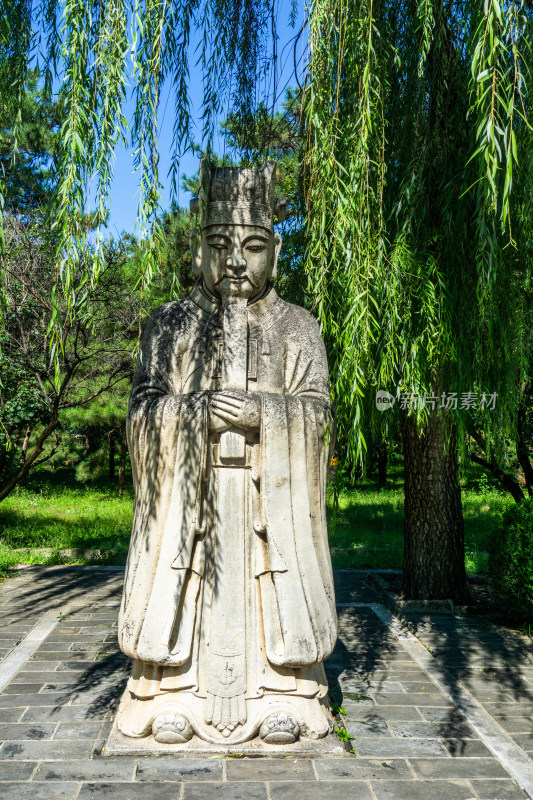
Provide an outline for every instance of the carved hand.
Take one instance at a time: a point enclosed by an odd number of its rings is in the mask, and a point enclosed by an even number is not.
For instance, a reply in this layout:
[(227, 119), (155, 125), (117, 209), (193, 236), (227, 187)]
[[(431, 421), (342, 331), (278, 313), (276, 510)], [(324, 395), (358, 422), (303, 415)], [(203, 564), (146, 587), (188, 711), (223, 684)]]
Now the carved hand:
[(214, 410), (210, 407), (208, 411), (208, 428), (210, 432), (221, 433), (227, 430), (231, 427), (233, 423), (227, 422), (216, 414)]
[(219, 420), (225, 424), (226, 428), (216, 428), (216, 430), (224, 430), (228, 427), (233, 426), (246, 430), (255, 430), (259, 428), (261, 416), (261, 402), (260, 395), (255, 393), (232, 391), (217, 392), (212, 398), (210, 405), (210, 410)]

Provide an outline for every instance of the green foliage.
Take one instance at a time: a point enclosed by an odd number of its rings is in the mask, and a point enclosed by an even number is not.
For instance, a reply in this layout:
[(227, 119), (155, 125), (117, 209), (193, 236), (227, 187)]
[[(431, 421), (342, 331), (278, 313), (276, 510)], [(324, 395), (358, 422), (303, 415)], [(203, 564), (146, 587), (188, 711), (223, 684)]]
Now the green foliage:
[[(237, 112), (242, 119), (250, 117), (256, 105), (256, 85), (276, 70), (276, 18), (270, 0), (209, 0), (205, 2), (178, 0), (168, 3), (157, 0), (64, 0), (50, 0), (33, 6), (25, 0), (6, 0), (0, 26), (0, 94), (19, 105), (30, 62), (41, 61), (46, 95), (51, 96), (56, 86), (62, 122), (55, 165), (57, 188), (52, 218), (55, 238), (55, 297), (61, 298), (51, 321), (51, 346), (56, 365), (56, 389), (60, 382), (58, 362), (63, 329), (75, 319), (90, 319), (92, 313), (91, 292), (103, 267), (103, 231), (109, 208), (109, 187), (113, 174), (113, 154), (118, 143), (131, 139), (140, 186), (138, 214), (139, 256), (138, 279), (143, 295), (157, 278), (161, 247), (158, 131), (162, 90), (167, 81), (174, 99), (173, 175), (177, 174), (178, 154), (192, 145), (189, 85), (189, 69), (200, 70), (203, 79), (202, 124), (204, 145), (209, 151), (222, 109)], [(131, 78), (135, 110), (130, 126), (124, 115), (126, 85)], [(94, 197), (96, 207), (92, 215), (96, 233), (89, 237), (88, 213)], [(196, 30), (198, 48), (191, 47), (191, 31)], [(291, 3), (288, 19), (294, 24), (294, 9)]]
[(495, 590), (505, 603), (506, 609), (510, 614), (517, 614), (528, 619), (533, 619), (533, 498), (529, 498), (508, 509), (503, 516), (490, 541), (489, 570)]
[(334, 730), (340, 740), (344, 742), (349, 742), (351, 738), (351, 737), (348, 731), (344, 728), (339, 728), (335, 727)]
[[(62, 296), (54, 294), (54, 276), (49, 269), (49, 259), (52, 246), (47, 235), (47, 227), (42, 218), (31, 216), (25, 221), (13, 215), (4, 215), (4, 270), (0, 300), (4, 326), (0, 356), (0, 496), (10, 491), (36, 461), (49, 458), (59, 449), (59, 439), (52, 448), (44, 447), (51, 434), (69, 436), (69, 413), (73, 430), (91, 426), (88, 418), (93, 413), (95, 425), (112, 427), (123, 423), (127, 407), (126, 393), (117, 388), (133, 371), (133, 357), (138, 331), (138, 301), (128, 276), (128, 243), (107, 241), (103, 253), (104, 259), (98, 283), (91, 290), (92, 315), (90, 320), (78, 317), (64, 325), (55, 363), (50, 358), (49, 347), (54, 342), (52, 325), (55, 309), (61, 315), (66, 312), (67, 303)], [(103, 407), (99, 405), (101, 395), (105, 395)], [(83, 283), (83, 275), (76, 278)], [(73, 418), (77, 408), (78, 419)]]
[(96, 549), (118, 552), (121, 558), (125, 557), (131, 532), (133, 489), (129, 478), (123, 499), (116, 496), (116, 486), (103, 479), (94, 484), (82, 486), (74, 480), (72, 470), (58, 469), (53, 472), (38, 471), (25, 486), (17, 488), (2, 504), (2, 521), (0, 527), (0, 536), (4, 547), (12, 549), (25, 548), (50, 548), (57, 550), (67, 548)]
[(346, 716), (347, 713), (345, 708), (338, 703), (333, 701), (330, 704), (331, 710), (334, 716), (341, 715)]
[[(305, 99), (307, 134), (305, 183), (309, 241), (306, 263), (310, 292), (325, 335), (332, 369), (332, 390), (338, 409), (340, 443), (347, 448), (353, 471), (365, 451), (364, 421), (377, 413), (367, 399), (373, 387), (422, 395), (448, 391), (499, 392), (497, 410), (483, 415), (482, 425), (492, 439), (512, 434), (516, 423), (517, 387), (526, 374), (531, 325), (527, 288), (532, 274), (531, 243), (533, 140), (527, 119), (531, 101), (524, 87), (531, 81), (533, 18), (530, 3), (490, 1), (448, 5), (428, 0), (398, 0), (355, 2), (316, 0), (310, 6), (310, 70)], [(466, 414), (459, 409), (454, 416), (462, 433)], [(414, 412), (422, 425), (428, 408)]]
[[(33, 55), (41, 62), (46, 99), (56, 87), (61, 125), (55, 165), (58, 191), (53, 215), (54, 269), (48, 342), (55, 365), (55, 390), (59, 390), (64, 330), (76, 320), (88, 325), (93, 315), (93, 289), (105, 267), (103, 228), (107, 215), (114, 150), (119, 142), (132, 140), (140, 185), (138, 238), (133, 266), (143, 309), (151, 305), (163, 277), (166, 290), (179, 295), (181, 266), (165, 248), (165, 240), (181, 237), (181, 220), (176, 210), (165, 220), (160, 213), (158, 129), (164, 83), (174, 98), (173, 174), (176, 178), (180, 152), (193, 146), (189, 70), (203, 73), (202, 150), (211, 153), (213, 134), (223, 113), (229, 145), (243, 162), (254, 163), (269, 156), (277, 157), (293, 215), (284, 226), (285, 252), (279, 279), (280, 292), (289, 299), (305, 298), (320, 321), (329, 351), (333, 397), (337, 406), (339, 448), (347, 451), (352, 475), (358, 470), (366, 448), (365, 432), (378, 426), (371, 397), (373, 387), (431, 395), (442, 390), (499, 392), (497, 413), (482, 415), (488, 442), (515, 435), (518, 385), (526, 376), (531, 323), (525, 290), (532, 273), (533, 140), (529, 121), (532, 72), (533, 10), (527, 0), (476, 0), (467, 4), (419, 0), (312, 0), (307, 9), (308, 65), (304, 91), (290, 94), (283, 110), (276, 111), (278, 66), (276, 26), (281, 19), (272, 0), (172, 0), (50, 1), (34, 7), (25, 0), (6, 0), (0, 27), (0, 94), (7, 109), (20, 109)], [(130, 127), (124, 115), (126, 85), (131, 76), (134, 111)], [(15, 150), (23, 127), (17, 112), (8, 126)], [(455, 420), (463, 430), (465, 414), (458, 410)], [(423, 424), (428, 410), (418, 409), (418, 423)], [(198, 48), (191, 47), (192, 31), (197, 31)], [(294, 23), (294, 2), (286, 16)]]
[(39, 212), (43, 213), (45, 209), (51, 202), (54, 183), (52, 173), (52, 162), (57, 149), (60, 119), (58, 106), (49, 101), (44, 95), (44, 90), (38, 88), (39, 72), (35, 70), (28, 74), (22, 97), (17, 99), (8, 93), (0, 94), (0, 173), (2, 177), (4, 210), (24, 214)]

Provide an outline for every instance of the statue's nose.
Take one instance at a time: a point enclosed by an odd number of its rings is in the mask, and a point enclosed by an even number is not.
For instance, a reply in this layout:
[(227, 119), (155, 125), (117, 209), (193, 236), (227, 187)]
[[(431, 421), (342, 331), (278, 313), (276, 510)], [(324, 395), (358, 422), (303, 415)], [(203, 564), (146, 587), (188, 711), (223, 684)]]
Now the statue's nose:
[(234, 270), (240, 269), (246, 267), (247, 263), (245, 258), (243, 256), (240, 247), (236, 246), (232, 248), (231, 254), (227, 257), (226, 262), (226, 266), (227, 266)]

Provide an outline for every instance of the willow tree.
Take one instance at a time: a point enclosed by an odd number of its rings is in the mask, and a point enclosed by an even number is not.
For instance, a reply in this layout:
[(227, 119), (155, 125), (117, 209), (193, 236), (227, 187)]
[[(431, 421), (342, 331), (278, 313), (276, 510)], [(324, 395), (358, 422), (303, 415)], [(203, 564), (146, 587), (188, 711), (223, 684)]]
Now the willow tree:
[(464, 441), (466, 409), (445, 408), (450, 393), (475, 393), (481, 399), (498, 392), (497, 405), (486, 403), (480, 414), (487, 441), (496, 427), (511, 433), (516, 423), (516, 407), (533, 331), (527, 324), (525, 290), (532, 268), (533, 143), (529, 121), (533, 59), (533, 6), (530, 2), (430, 0), (314, 0), (310, 9), (310, 62), (308, 104), (307, 200), (310, 243), (307, 266), (333, 362), (334, 388), (343, 433), (356, 460), (364, 447), (359, 424), (370, 387), (387, 389), (395, 396), (427, 398), (402, 410), (405, 475), (405, 533), (404, 594), (409, 597), (448, 597), (462, 602), (466, 595), (463, 522), (457, 464), (457, 445)]
[[(497, 422), (498, 430), (513, 429), (517, 386), (524, 370), (526, 343), (521, 288), (531, 270), (532, 145), (528, 117), (533, 11), (530, 1), (488, 0), (309, 0), (306, 31), (295, 32), (295, 42), (308, 41), (303, 120), (307, 139), (304, 163), (308, 242), (305, 268), (314, 305), (328, 343), (340, 432), (353, 465), (364, 456), (363, 417), (376, 387), (430, 398), (443, 391), (499, 393), (497, 409), (482, 414), (487, 441)], [(91, 288), (99, 278), (103, 233), (90, 247), (84, 221), (90, 202), (98, 222), (106, 219), (114, 149), (131, 134), (140, 181), (139, 234), (145, 246), (138, 280), (148, 288), (158, 256), (158, 118), (162, 99), (169, 86), (174, 104), (174, 170), (185, 147), (192, 142), (189, 68), (202, 71), (204, 89), (202, 108), (204, 148), (210, 149), (217, 120), (229, 113), (250, 121), (261, 100), (274, 111), (279, 71), (276, 31), (278, 5), (269, 0), (4, 0), (0, 31), (0, 80), (2, 92), (21, 95), (31, 54), (40, 61), (46, 92), (57, 93), (64, 120), (57, 163), (58, 192), (52, 218), (57, 241), (55, 294), (68, 302), (54, 305), (51, 321), (53, 359), (73, 316), (90, 318)], [(445, 596), (460, 600), (465, 596), (462, 519), (455, 444), (463, 438), (464, 422), (460, 408), (445, 413), (426, 405), (403, 413), (406, 466), (406, 534), (405, 591), (410, 596)], [(124, 113), (127, 81), (132, 83), (135, 112), (128, 128)]]

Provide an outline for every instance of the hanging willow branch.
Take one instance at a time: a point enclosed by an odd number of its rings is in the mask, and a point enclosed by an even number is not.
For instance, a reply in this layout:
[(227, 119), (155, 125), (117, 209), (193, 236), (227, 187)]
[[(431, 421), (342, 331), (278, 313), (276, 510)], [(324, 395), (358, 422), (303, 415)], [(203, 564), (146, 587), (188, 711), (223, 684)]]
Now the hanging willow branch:
[[(309, 6), (309, 69), (306, 100), (307, 144), (305, 175), (309, 241), (305, 266), (314, 303), (328, 346), (332, 370), (332, 388), (340, 420), (340, 434), (354, 467), (365, 449), (362, 420), (378, 416), (371, 397), (377, 388), (421, 397), (439, 392), (499, 392), (498, 409), (484, 417), (487, 432), (496, 426), (513, 427), (519, 377), (525, 370), (530, 333), (524, 288), (532, 273), (531, 247), (525, 234), (530, 228), (533, 151), (527, 88), (532, 79), (533, 9), (525, 2), (478, 0), (468, 4), (433, 0), (315, 0)], [(429, 405), (414, 412), (420, 424), (426, 420)], [(455, 418), (461, 432), (462, 418), (459, 408)]]
[[(40, 65), (47, 97), (57, 93), (63, 114), (59, 151), (56, 161), (57, 195), (50, 217), (57, 249), (55, 298), (64, 297), (66, 304), (51, 301), (54, 309), (50, 322), (52, 353), (58, 366), (62, 340), (73, 316), (90, 318), (91, 288), (98, 279), (102, 260), (103, 227), (109, 212), (109, 189), (113, 176), (113, 158), (117, 145), (127, 140), (130, 128), (124, 114), (127, 83), (131, 78), (134, 112), (131, 122), (131, 139), (140, 186), (137, 227), (143, 257), (140, 261), (139, 282), (143, 292), (154, 278), (159, 255), (160, 189), (158, 135), (160, 102), (165, 86), (174, 94), (174, 133), (172, 170), (174, 185), (181, 153), (192, 144), (189, 80), (190, 69), (200, 67), (204, 81), (203, 116), (203, 145), (209, 151), (222, 109), (250, 119), (257, 104), (257, 89), (271, 68), (269, 55), (272, 51), (270, 22), (274, 18), (271, 0), (191, 0), (44, 0), (34, 5), (28, 0), (6, 0), (0, 27), (0, 78), (2, 94), (23, 92), (28, 65), (36, 60)], [(200, 45), (191, 49), (192, 31)], [(59, 313), (59, 306), (66, 308), (66, 316)]]
[[(333, 396), (338, 408), (340, 435), (354, 466), (364, 454), (363, 422), (369, 415), (374, 387), (419, 394), (447, 391), (499, 391), (498, 411), (484, 420), (488, 431), (497, 424), (511, 429), (519, 375), (524, 374), (529, 332), (523, 287), (532, 273), (531, 235), (533, 154), (530, 113), (532, 73), (533, 15), (530, 0), (312, 0), (307, 8), (308, 64), (304, 96), (306, 151), (303, 168), (308, 227), (305, 265), (313, 308), (320, 321), (329, 350)], [(63, 114), (55, 207), (50, 218), (57, 247), (55, 289), (50, 331), (57, 356), (72, 315), (90, 318), (91, 291), (101, 267), (102, 225), (108, 212), (113, 156), (117, 144), (130, 135), (123, 111), (130, 79), (135, 110), (130, 127), (140, 182), (139, 233), (145, 248), (138, 279), (145, 290), (156, 274), (160, 193), (158, 130), (162, 93), (168, 86), (174, 98), (173, 181), (182, 151), (192, 144), (189, 76), (193, 68), (202, 72), (204, 89), (202, 103), (203, 147), (209, 151), (221, 113), (250, 121), (257, 107), (271, 108), (276, 10), (274, 0), (42, 0), (5, 0), (0, 25), (0, 76), (2, 95), (18, 96), (33, 58), (39, 59), (47, 93), (59, 95)]]

